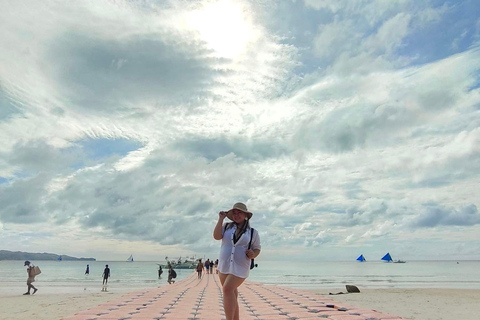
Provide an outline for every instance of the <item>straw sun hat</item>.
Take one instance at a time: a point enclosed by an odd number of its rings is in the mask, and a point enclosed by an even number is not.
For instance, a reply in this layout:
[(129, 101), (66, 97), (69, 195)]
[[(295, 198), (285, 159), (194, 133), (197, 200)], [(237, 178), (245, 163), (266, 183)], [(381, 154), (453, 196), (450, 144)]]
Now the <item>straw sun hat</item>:
[(250, 220), (253, 214), (250, 212), (248, 210), (245, 204), (239, 202), (234, 204), (232, 209), (230, 209), (227, 213), (227, 218), (228, 218), (233, 221), (233, 210), (236, 209), (242, 211), (246, 213), (246, 218)]

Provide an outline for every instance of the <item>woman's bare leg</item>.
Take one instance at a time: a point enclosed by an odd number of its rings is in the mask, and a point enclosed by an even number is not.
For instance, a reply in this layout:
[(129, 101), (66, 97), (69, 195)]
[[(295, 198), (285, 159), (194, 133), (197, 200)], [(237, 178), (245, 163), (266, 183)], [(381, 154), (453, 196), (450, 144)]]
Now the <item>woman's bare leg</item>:
[(244, 282), (245, 278), (240, 278), (230, 274), (225, 274), (219, 273), (220, 282), (221, 282), (223, 290), (223, 300), (225, 315), (227, 320), (239, 320), (239, 312), (237, 296), (238, 298), (238, 292), (237, 288)]
[(235, 289), (235, 299), (236, 305), (235, 312), (233, 320), (240, 320), (239, 315), (238, 297), (238, 289)]

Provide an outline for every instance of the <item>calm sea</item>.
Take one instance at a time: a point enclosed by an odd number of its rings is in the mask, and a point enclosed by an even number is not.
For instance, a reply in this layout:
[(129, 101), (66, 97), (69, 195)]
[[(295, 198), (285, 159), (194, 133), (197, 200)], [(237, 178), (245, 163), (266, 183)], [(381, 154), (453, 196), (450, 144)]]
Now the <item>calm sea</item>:
[[(267, 284), (272, 284), (288, 286), (296, 288), (317, 289), (323, 289), (327, 292), (332, 291), (336, 292), (345, 291), (345, 284), (357, 285), (360, 289), (387, 288), (443, 288), (476, 289), (480, 287), (480, 261), (421, 261), (409, 261), (404, 264), (377, 262), (280, 262), (258, 261), (259, 267), (251, 270), (249, 280)], [(108, 290), (112, 292), (124, 292), (167, 285), (167, 271), (158, 279), (158, 266), (156, 262), (129, 262), (107, 261), (88, 262), (90, 266), (90, 275), (84, 275), (87, 262), (71, 261), (33, 261), (34, 264), (40, 266), (42, 274), (37, 276), (35, 284), (43, 293), (59, 293), (100, 292), (102, 287), (102, 275), (105, 264), (109, 264), (111, 271)], [(0, 294), (18, 294), (25, 292), (27, 273), (22, 261), (0, 261)], [(176, 270), (178, 275), (177, 280), (182, 279), (191, 274), (192, 270)]]

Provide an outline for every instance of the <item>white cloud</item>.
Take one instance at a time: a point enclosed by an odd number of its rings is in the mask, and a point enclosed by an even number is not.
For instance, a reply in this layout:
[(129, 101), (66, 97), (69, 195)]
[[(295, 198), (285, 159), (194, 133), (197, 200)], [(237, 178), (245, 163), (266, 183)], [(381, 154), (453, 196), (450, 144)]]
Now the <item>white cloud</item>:
[(375, 35), (372, 36), (365, 41), (365, 46), (363, 51), (368, 51), (372, 50), (389, 55), (393, 54), (396, 49), (401, 45), (403, 39), (408, 33), (408, 26), (411, 19), (410, 15), (404, 13), (400, 13), (395, 16), (384, 22), (378, 29)]
[(386, 221), (384, 222), (376, 225), (372, 225), (370, 229), (361, 236), (362, 238), (366, 238), (379, 237), (384, 236), (390, 233), (393, 225), (394, 224), (390, 221)]
[[(68, 5), (54, 0), (45, 2), (11, 3), (8, 12), (0, 7), (0, 42), (7, 44), (0, 54), (0, 225), (9, 232), (0, 236), (13, 251), (17, 242), (23, 249), (43, 247), (58, 249), (57, 242), (79, 243), (82, 255), (88, 256), (88, 245), (81, 239), (93, 237), (95, 246), (118, 244), (110, 257), (123, 257), (136, 243), (146, 247), (142, 255), (152, 257), (155, 250), (186, 254), (217, 252), (219, 246), (210, 236), (218, 211), (227, 209), (235, 202), (244, 200), (254, 213), (253, 226), (258, 229), (270, 258), (282, 250), (311, 258), (313, 252), (326, 254), (326, 246), (349, 253), (366, 247), (373, 255), (384, 252), (383, 244), (408, 253), (409, 244), (417, 240), (423, 247), (411, 251), (419, 256), (450, 241), (474, 241), (473, 231), (478, 229), (477, 194), (480, 132), (478, 75), (480, 56), (474, 42), (470, 48), (452, 55), (444, 37), (430, 30), (429, 26), (445, 24), (444, 17), (454, 9), (409, 1), (386, 1), (343, 3), (336, 1), (299, 1), (289, 14), (268, 19), (279, 8), (271, 3), (211, 1), (201, 3), (104, 1), (80, 1)], [(463, 29), (477, 27), (470, 21), (463, 21), (467, 26), (448, 39), (461, 48), (464, 41), (472, 41)], [(420, 44), (426, 35), (445, 51), (435, 55)], [(45, 229), (46, 233), (35, 233), (35, 226)], [(281, 34), (284, 29), (296, 30), (293, 34)]]
[(322, 9), (327, 9), (333, 12), (334, 13), (338, 11), (342, 8), (342, 6), (338, 1), (312, 0), (304, 0), (306, 6), (311, 7), (317, 10)]

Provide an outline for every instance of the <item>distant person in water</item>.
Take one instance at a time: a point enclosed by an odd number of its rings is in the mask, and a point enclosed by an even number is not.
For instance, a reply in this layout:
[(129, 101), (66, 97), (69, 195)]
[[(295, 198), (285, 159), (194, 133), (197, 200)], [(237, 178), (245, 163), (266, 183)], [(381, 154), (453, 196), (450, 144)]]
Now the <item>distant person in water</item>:
[(85, 274), (88, 275), (89, 275), (89, 267), (88, 263), (86, 269)]
[(34, 294), (36, 293), (38, 289), (35, 287), (34, 287), (32, 283), (35, 281), (35, 277), (33, 269), (34, 269), (34, 265), (29, 261), (25, 261), (24, 264), (24, 266), (28, 266), (27, 269), (28, 278), (27, 279), (27, 283), (28, 291), (23, 295), (30, 295), (30, 292), (32, 288), (34, 290), (32, 294)]
[(103, 286), (102, 291), (106, 291), (106, 287), (108, 282), (108, 278), (110, 277), (110, 269), (107, 264), (105, 267), (103, 274)]
[(159, 265), (158, 274), (158, 278), (161, 278), (161, 274), (163, 273), (162, 267), (163, 266)]

